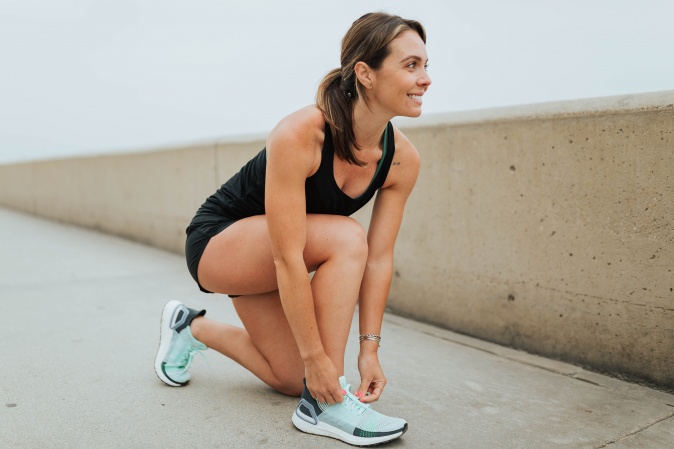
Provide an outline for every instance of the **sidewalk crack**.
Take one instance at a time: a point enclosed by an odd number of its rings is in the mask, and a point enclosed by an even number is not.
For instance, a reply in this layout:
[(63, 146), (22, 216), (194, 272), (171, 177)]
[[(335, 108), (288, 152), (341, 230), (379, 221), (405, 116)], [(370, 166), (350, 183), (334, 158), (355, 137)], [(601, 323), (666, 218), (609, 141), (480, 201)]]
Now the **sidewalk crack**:
[(604, 388), (608, 388), (605, 386), (590, 380), (578, 377), (578, 373), (574, 373), (567, 376), (575, 380), (577, 380), (591, 384), (597, 386)]
[(634, 431), (607, 442), (593, 447), (592, 449), (602, 449), (621, 441), (627, 438), (642, 432), (652, 427), (661, 422), (665, 421), (674, 417), (674, 413), (669, 415), (650, 424), (640, 428)]

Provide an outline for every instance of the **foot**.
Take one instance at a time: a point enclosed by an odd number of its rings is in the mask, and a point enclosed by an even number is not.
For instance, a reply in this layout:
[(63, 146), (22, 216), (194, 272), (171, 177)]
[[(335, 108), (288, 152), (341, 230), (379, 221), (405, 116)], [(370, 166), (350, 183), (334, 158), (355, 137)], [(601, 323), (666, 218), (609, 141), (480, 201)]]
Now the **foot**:
[(188, 370), (194, 354), (198, 351), (208, 349), (205, 345), (194, 338), (190, 329), (190, 324), (194, 318), (205, 315), (205, 310), (198, 311), (188, 308), (178, 301), (173, 300), (167, 303), (164, 307), (161, 320), (160, 331), (160, 340), (159, 347), (155, 361), (155, 371), (160, 380), (171, 386), (179, 387), (185, 385), (191, 377)]
[(331, 406), (326, 403), (320, 403), (313, 399), (305, 386), (299, 405), (292, 416), (292, 422), (299, 430), (309, 433), (335, 438), (355, 446), (368, 446), (380, 444), (397, 438), (406, 432), (408, 426), (405, 420), (386, 416), (371, 409), (369, 405), (363, 403), (350, 392), (350, 387), (343, 376), (339, 378), (341, 386), (347, 393), (343, 402)]

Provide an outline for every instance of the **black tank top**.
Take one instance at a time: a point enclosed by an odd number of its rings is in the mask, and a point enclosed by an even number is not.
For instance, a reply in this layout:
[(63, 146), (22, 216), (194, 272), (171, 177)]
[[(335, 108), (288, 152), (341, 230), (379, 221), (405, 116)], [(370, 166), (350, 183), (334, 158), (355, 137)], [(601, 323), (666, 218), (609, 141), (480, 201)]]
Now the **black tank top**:
[[(385, 130), (382, 156), (370, 184), (364, 193), (354, 199), (341, 191), (334, 178), (333, 162), (334, 158), (334, 148), (330, 127), (326, 124), (320, 165), (316, 173), (305, 181), (306, 213), (342, 215), (349, 216), (364, 206), (384, 183), (390, 168), (395, 150), (392, 125), (389, 121)], [(212, 195), (206, 201), (200, 208), (187, 230), (188, 234), (193, 228), (203, 224), (215, 224), (214, 219), (223, 224), (256, 215), (263, 215), (265, 211), (264, 201), (266, 165), (266, 148), (264, 148), (237, 173), (233, 176)]]

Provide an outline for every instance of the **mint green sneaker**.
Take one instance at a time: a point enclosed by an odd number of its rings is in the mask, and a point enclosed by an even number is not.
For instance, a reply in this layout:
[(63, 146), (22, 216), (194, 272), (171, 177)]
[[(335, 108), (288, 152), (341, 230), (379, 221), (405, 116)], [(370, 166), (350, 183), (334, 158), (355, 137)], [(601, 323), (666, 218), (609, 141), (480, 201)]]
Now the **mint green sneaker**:
[(300, 402), (292, 417), (292, 421), (296, 428), (307, 433), (331, 437), (356, 446), (368, 446), (380, 444), (398, 438), (407, 431), (408, 426), (406, 420), (386, 416), (371, 409), (369, 404), (362, 403), (357, 397), (350, 392), (350, 385), (346, 385), (346, 380), (343, 375), (339, 380), (342, 387), (347, 393), (342, 403), (330, 406), (326, 403), (320, 403), (313, 399), (305, 386)]
[(160, 380), (171, 386), (179, 387), (185, 385), (191, 378), (188, 370), (195, 352), (208, 349), (205, 345), (194, 338), (190, 329), (190, 324), (194, 318), (205, 315), (205, 310), (198, 311), (188, 308), (177, 300), (167, 302), (163, 309), (160, 328), (160, 342), (155, 361), (155, 371)]

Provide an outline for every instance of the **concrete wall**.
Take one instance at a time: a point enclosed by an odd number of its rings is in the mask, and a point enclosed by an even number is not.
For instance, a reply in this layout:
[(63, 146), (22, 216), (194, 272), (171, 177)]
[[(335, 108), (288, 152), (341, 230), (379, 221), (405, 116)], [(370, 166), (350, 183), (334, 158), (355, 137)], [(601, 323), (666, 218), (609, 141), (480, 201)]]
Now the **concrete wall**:
[[(509, 346), (672, 387), (674, 383), (674, 143), (674, 91), (430, 116), (400, 125), (422, 154), (422, 173), (407, 208), (396, 251), (395, 273), (389, 303), (394, 312)], [(178, 252), (183, 251), (184, 229), (194, 212), (207, 196), (264, 145), (262, 138), (251, 142), (231, 142), (152, 152), (0, 166), (0, 203), (18, 209), (116, 234)], [(367, 224), (367, 210), (357, 216)]]

